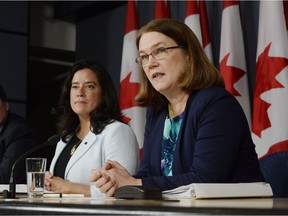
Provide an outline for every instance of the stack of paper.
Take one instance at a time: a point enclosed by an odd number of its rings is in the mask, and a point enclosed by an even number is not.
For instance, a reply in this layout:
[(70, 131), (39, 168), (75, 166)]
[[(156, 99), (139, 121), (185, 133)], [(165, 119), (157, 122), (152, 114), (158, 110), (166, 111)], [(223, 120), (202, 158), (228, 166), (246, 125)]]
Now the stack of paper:
[[(27, 185), (25, 184), (16, 184), (16, 188), (14, 189), (16, 189), (16, 193), (27, 193)], [(7, 184), (0, 184), (0, 193), (4, 192), (2, 191), (5, 190), (9, 190), (9, 185)]]
[(268, 183), (262, 182), (255, 182), (251, 183), (193, 183), (189, 185), (179, 187), (171, 190), (167, 190), (162, 192), (162, 197), (170, 199), (170, 198), (174, 199), (191, 198), (195, 199), (214, 198), (224, 198), (259, 197), (269, 197), (273, 196), (273, 193), (271, 187)]

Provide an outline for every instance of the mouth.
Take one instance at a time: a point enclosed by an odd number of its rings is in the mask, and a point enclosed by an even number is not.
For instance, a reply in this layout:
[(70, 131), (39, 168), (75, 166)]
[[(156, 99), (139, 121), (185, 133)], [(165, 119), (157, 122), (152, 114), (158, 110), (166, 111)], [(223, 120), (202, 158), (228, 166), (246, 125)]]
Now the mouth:
[(157, 73), (153, 73), (152, 76), (152, 80), (159, 81), (165, 74), (164, 73), (156, 72)]
[(86, 104), (88, 102), (82, 101), (76, 101), (75, 104)]

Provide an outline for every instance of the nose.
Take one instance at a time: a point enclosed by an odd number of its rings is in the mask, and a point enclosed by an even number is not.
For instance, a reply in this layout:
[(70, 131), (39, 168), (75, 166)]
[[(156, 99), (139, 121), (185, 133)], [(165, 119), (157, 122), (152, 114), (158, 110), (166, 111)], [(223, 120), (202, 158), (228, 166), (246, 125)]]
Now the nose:
[(85, 96), (85, 92), (83, 87), (79, 87), (79, 88), (77, 92), (77, 97), (84, 97)]
[(159, 62), (151, 55), (149, 55), (148, 61), (146, 65), (144, 66), (150, 68), (154, 68), (158, 66), (159, 64)]

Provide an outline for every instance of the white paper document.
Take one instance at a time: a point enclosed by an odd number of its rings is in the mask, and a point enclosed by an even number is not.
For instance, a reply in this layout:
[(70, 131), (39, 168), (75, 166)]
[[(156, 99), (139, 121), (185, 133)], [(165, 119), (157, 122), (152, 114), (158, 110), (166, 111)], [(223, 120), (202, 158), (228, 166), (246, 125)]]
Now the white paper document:
[(163, 191), (162, 194), (163, 198), (181, 199), (184, 198), (197, 199), (218, 198), (239, 198), (244, 197), (242, 198), (249, 197), (272, 197), (273, 193), (271, 187), (268, 183), (262, 182), (254, 182), (252, 183), (193, 183), (189, 185), (183, 186), (170, 190)]
[[(27, 193), (27, 185), (25, 184), (16, 184), (16, 193)], [(2, 191), (5, 190), (9, 190), (9, 185), (7, 184), (0, 184), (0, 193), (4, 192)]]

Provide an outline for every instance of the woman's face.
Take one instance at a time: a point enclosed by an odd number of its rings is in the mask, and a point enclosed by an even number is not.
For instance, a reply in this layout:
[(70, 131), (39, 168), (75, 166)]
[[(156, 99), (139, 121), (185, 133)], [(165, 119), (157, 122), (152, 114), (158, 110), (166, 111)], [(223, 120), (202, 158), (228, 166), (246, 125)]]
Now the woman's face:
[(93, 110), (101, 104), (102, 96), (102, 91), (96, 75), (92, 70), (88, 69), (84, 69), (77, 71), (74, 75), (71, 83), (70, 96), (70, 104), (72, 109), (79, 117), (84, 118), (90, 118), (90, 114), (92, 110)]
[[(181, 48), (175, 48), (171, 49), (167, 49), (167, 53), (163, 59), (157, 60), (150, 55), (147, 64), (142, 65), (144, 72), (154, 88), (159, 92), (164, 95), (169, 96), (169, 94), (173, 94), (177, 91), (181, 90), (178, 85), (179, 81), (181, 77), (185, 76), (187, 65), (187, 57)], [(164, 48), (177, 46), (176, 42), (172, 39), (161, 33), (157, 32), (149, 32), (143, 34), (139, 41), (139, 52), (140, 56), (144, 55), (148, 55), (155, 50), (159, 48), (164, 47)]]

